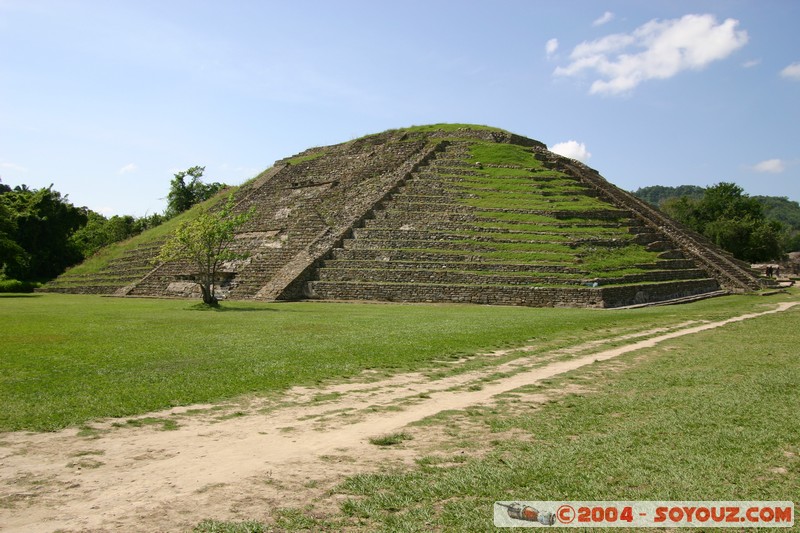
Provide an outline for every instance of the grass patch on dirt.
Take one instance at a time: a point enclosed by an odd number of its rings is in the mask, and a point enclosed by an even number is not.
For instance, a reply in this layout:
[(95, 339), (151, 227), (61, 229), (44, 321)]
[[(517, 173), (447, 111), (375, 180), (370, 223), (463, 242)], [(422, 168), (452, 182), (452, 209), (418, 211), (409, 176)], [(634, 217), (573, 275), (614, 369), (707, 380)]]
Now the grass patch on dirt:
[(156, 417), (143, 417), (145, 418), (129, 419), (125, 423), (117, 422), (112, 424), (113, 427), (122, 428), (126, 427), (129, 428), (138, 428), (150, 426), (160, 426), (159, 429), (165, 431), (172, 431), (178, 429), (178, 425), (175, 420)]
[(296, 385), (312, 385), (355, 377), (367, 370), (389, 373), (447, 368), (447, 358), (533, 343), (565, 346), (607, 336), (609, 331), (644, 329), (683, 322), (692, 318), (729, 317), (768, 300), (744, 296), (713, 299), (688, 305), (613, 312), (582, 309), (545, 309), (466, 305), (395, 305), (316, 303), (265, 304), (250, 302), (223, 303), (224, 313), (191, 312), (192, 301), (100, 298), (95, 296), (45, 294), (35, 298), (0, 298), (0, 345), (4, 346), (0, 364), (0, 431), (21, 430), (50, 431), (84, 424), (102, 417), (130, 417), (177, 406), (221, 401), (244, 395), (274, 393)]
[(369, 441), (373, 445), (385, 447), (386, 446), (391, 446), (402, 443), (404, 441), (414, 439), (409, 433), (403, 432), (394, 433), (370, 438)]
[[(432, 461), (419, 460), (417, 469), (351, 476), (334, 493), (350, 497), (341, 504), (341, 515), (327, 522), (383, 531), (492, 531), (492, 505), (495, 500), (793, 500), (800, 491), (800, 421), (796, 414), (800, 399), (800, 360), (797, 356), (796, 332), (800, 326), (800, 308), (669, 341), (658, 346), (586, 368), (535, 386), (520, 389), (499, 406), (483, 408), (469, 431), (484, 453), (441, 469)], [(588, 386), (592, 390), (558, 396), (542, 404), (519, 402), (527, 395), (556, 390), (567, 384)], [(438, 424), (446, 424), (450, 418), (464, 415), (460, 412), (438, 417)], [(314, 526), (322, 530), (327, 523), (322, 520)], [(491, 440), (494, 433), (505, 438)]]
[(205, 520), (192, 529), (192, 533), (263, 533), (269, 530), (261, 524), (253, 521), (233, 522), (210, 520)]

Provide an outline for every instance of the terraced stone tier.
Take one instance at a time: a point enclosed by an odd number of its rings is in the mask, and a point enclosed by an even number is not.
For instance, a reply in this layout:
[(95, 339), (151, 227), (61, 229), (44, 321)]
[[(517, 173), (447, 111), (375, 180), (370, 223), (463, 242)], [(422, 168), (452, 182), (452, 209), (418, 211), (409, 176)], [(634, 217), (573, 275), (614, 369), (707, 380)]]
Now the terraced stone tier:
[(67, 271), (63, 275), (47, 284), (44, 289), (49, 292), (88, 294), (101, 294), (110, 295), (141, 279), (153, 270), (154, 266), (152, 262), (158, 251), (163, 240), (158, 242), (136, 247), (124, 252), (118, 258), (110, 260), (104, 267), (96, 271), (83, 274), (80, 268), (74, 268)]
[(546, 276), (539, 273), (522, 272), (514, 271), (507, 275), (482, 272), (459, 270), (409, 268), (403, 269), (392, 266), (392, 268), (371, 269), (367, 268), (351, 269), (326, 267), (320, 271), (320, 281), (337, 282), (404, 283), (432, 283), (444, 285), (518, 285), (539, 286), (562, 285), (584, 285), (586, 281), (567, 276), (561, 277)]
[(415, 283), (399, 283), (395, 284), (359, 282), (335, 283), (316, 281), (309, 283), (309, 292), (311, 297), (329, 300), (369, 300), (426, 303), (440, 302), (547, 307), (603, 307), (601, 289), (560, 287), (519, 287), (476, 285), (442, 285)]
[[(392, 249), (352, 249), (336, 248), (331, 253), (331, 257), (335, 260), (366, 260), (389, 261), (427, 261), (460, 262), (466, 263), (473, 262), (478, 262), (486, 264), (513, 264), (513, 261), (500, 261), (488, 257), (474, 250), (469, 250), (465, 253), (460, 251), (436, 250)], [(532, 268), (549, 268), (553, 263), (537, 262), (539, 263), (527, 263)], [(567, 265), (558, 265), (570, 268), (574, 266), (574, 261)], [(328, 260), (323, 263), (328, 265)]]
[[(427, 270), (483, 271), (488, 272), (514, 272), (570, 274), (576, 276), (586, 276), (588, 272), (572, 267), (524, 263), (499, 263), (454, 261), (451, 256), (439, 256), (441, 260), (423, 260), (419, 261), (403, 260), (393, 261), (389, 260), (373, 259), (350, 260), (346, 259), (324, 261), (325, 269), (343, 269), (366, 270), (387, 269), (410, 270), (416, 269)], [(430, 254), (418, 254), (431, 259)]]
[[(406, 301), (442, 301), (523, 305), (556, 305), (551, 291), (583, 286), (600, 287), (637, 285), (633, 298), (642, 301), (658, 295), (684, 294), (698, 290), (718, 290), (716, 282), (690, 261), (660, 259), (661, 254), (680, 254), (665, 236), (630, 218), (630, 212), (608, 205), (578, 212), (518, 208), (510, 209), (502, 204), (510, 196), (518, 202), (525, 199), (562, 198), (575, 194), (598, 199), (600, 193), (577, 181), (551, 175), (547, 176), (554, 189), (545, 191), (532, 174), (529, 179), (509, 171), (508, 183), (503, 181), (502, 174), (487, 175), (468, 161), (469, 144), (453, 143), (407, 180), (363, 225), (324, 261), (305, 292), (312, 297), (342, 299), (384, 299)], [(654, 253), (651, 264), (631, 266), (636, 272), (617, 273), (583, 268), (584, 258), (598, 248), (623, 253), (630, 244), (644, 245)], [(604, 305), (602, 291), (588, 294), (584, 291), (572, 294), (565, 305)], [(504, 253), (527, 253), (530, 261), (523, 263), (497, 260)], [(673, 291), (665, 289), (664, 282), (681, 286)], [(584, 230), (601, 221), (589, 235)], [(474, 287), (483, 287), (485, 293), (479, 294)]]
[(714, 279), (705, 279), (596, 288), (580, 287), (542, 287), (426, 284), (418, 283), (398, 283), (394, 284), (361, 282), (333, 283), (320, 281), (310, 282), (309, 292), (312, 297), (329, 300), (370, 300), (421, 303), (441, 302), (544, 307), (616, 307), (669, 300), (718, 291), (718, 285)]

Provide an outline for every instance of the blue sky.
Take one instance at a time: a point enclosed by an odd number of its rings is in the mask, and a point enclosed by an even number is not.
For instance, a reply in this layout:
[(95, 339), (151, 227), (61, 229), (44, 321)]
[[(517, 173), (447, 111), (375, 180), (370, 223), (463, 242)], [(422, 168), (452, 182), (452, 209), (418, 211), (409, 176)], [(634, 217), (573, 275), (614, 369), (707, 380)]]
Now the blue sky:
[(611, 182), (630, 190), (649, 185), (709, 184), (733, 180), (749, 193), (800, 198), (800, 3), (793, 0), (646, 0), (350, 1), (0, 0), (0, 176), (6, 185), (53, 186), (76, 204), (110, 215), (162, 212), (172, 173), (197, 165), (206, 166), (205, 180), (238, 184), (272, 165), (274, 161), (313, 146), (332, 144), (392, 128), (442, 122), (488, 124), (534, 138), (599, 170)]

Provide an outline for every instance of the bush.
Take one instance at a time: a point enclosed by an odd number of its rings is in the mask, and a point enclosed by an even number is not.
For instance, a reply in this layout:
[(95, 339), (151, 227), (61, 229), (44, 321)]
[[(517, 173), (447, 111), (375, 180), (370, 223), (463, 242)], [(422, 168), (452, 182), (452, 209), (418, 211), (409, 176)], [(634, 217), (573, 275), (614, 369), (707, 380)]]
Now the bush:
[(0, 293), (31, 293), (40, 284), (31, 282), (10, 279), (8, 280), (0, 280)]

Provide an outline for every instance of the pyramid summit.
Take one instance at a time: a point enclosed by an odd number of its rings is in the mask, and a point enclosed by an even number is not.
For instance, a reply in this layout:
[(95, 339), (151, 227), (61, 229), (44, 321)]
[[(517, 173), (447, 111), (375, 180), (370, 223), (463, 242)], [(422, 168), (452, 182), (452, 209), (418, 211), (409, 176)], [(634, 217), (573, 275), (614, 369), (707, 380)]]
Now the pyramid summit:
[[(250, 257), (226, 264), (217, 289), (227, 299), (284, 300), (306, 299), (468, 303), (539, 306), (615, 307), (760, 288), (760, 281), (746, 265), (637, 198), (613, 185), (588, 166), (548, 151), (544, 144), (494, 127), (444, 124), (393, 130), (330, 146), (313, 148), (283, 160), (233, 192), (238, 213), (253, 209), (255, 214), (236, 236), (236, 247)], [(48, 291), (111, 294), (123, 296), (190, 297), (198, 290), (190, 267), (178, 262), (152, 264), (171, 227), (169, 223), (108, 249), (45, 286)]]

